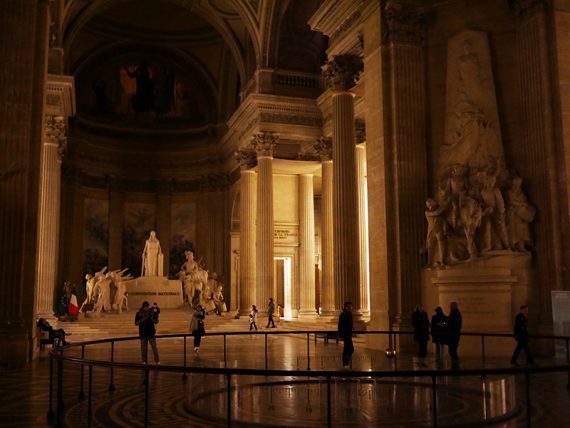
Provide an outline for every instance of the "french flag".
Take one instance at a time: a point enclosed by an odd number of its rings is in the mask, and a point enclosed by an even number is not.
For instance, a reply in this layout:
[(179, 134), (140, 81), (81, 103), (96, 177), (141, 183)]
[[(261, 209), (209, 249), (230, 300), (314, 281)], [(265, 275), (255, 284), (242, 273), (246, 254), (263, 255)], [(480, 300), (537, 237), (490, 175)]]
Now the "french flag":
[(77, 315), (79, 310), (77, 298), (75, 294), (72, 294), (68, 305), (68, 313), (73, 316)]

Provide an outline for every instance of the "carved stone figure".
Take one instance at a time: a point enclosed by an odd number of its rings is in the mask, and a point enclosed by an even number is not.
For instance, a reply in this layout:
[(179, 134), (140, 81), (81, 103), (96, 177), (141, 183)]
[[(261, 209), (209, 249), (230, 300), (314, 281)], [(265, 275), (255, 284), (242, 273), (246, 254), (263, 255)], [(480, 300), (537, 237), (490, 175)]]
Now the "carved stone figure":
[(506, 249), (510, 248), (507, 234), (505, 220), (505, 213), (506, 211), (504, 201), (500, 190), (496, 185), (496, 177), (492, 175), (487, 174), (484, 187), (480, 190), (483, 207), (483, 220), (482, 224), (483, 232), (483, 244), (482, 251), (489, 251), (495, 249)]
[(163, 256), (159, 241), (156, 237), (156, 232), (151, 230), (149, 238), (146, 241), (142, 256), (142, 276), (162, 276), (163, 270)]
[(190, 250), (185, 251), (186, 261), (181, 267), (178, 276), (182, 280), (185, 298), (191, 306), (195, 306), (194, 302), (197, 292), (200, 296), (208, 281), (208, 272), (201, 268), (194, 258), (194, 253)]
[(507, 213), (509, 237), (512, 251), (516, 251), (523, 252), (532, 247), (532, 240), (529, 225), (533, 220), (536, 213), (536, 209), (528, 203), (526, 195), (523, 192), (521, 187), (522, 183), (522, 178), (517, 176), (513, 178), (511, 187), (508, 191), (508, 208)]
[(439, 206), (435, 200), (431, 199), (427, 199), (426, 204), (427, 209), (425, 213), (428, 225), (428, 229), (426, 241), (427, 253), (427, 263), (426, 267), (438, 267), (445, 264), (446, 249), (445, 246), (445, 219), (444, 217), (447, 206)]
[(225, 301), (224, 302), (223, 289), (223, 285), (218, 285), (215, 292), (213, 294), (213, 298), (216, 309), (216, 312), (218, 315), (222, 315), (222, 313), (227, 311), (227, 307)]

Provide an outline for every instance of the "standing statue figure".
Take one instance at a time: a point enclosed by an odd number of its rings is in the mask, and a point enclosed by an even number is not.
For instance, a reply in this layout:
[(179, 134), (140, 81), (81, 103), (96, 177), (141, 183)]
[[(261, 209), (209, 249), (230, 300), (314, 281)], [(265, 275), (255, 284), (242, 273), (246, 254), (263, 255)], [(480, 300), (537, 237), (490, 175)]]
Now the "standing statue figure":
[(163, 256), (160, 245), (160, 241), (156, 237), (156, 232), (151, 230), (149, 238), (146, 241), (142, 256), (142, 265), (141, 276), (162, 276), (163, 270)]
[(481, 194), (481, 198), (483, 203), (483, 246), (482, 251), (489, 251), (493, 249), (505, 249), (510, 248), (505, 221), (505, 204), (500, 190), (496, 185), (496, 176), (487, 174)]
[(445, 263), (446, 250), (445, 233), (445, 220), (444, 215), (446, 206), (438, 206), (437, 202), (431, 198), (426, 201), (427, 210), (425, 211), (428, 227), (426, 242), (427, 252), (427, 267), (442, 267)]
[(513, 251), (523, 252), (532, 246), (532, 241), (529, 228), (529, 223), (532, 222), (536, 213), (536, 209), (528, 203), (526, 195), (522, 191), (521, 187), (522, 183), (522, 178), (517, 176), (513, 178), (511, 187), (508, 191), (508, 201), (509, 201), (507, 214), (508, 222), (508, 230), (511, 247)]

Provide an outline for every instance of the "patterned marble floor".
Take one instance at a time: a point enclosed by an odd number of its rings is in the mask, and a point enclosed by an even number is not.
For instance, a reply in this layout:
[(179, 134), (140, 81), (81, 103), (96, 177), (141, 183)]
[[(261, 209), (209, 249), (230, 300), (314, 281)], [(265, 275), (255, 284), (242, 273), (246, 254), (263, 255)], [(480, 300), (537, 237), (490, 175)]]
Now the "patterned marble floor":
[[(354, 370), (383, 369), (418, 370), (418, 377), (403, 379), (351, 379), (341, 374), (330, 385), (332, 427), (432, 426), (431, 380), (421, 376), (421, 370), (410, 355), (400, 355), (397, 360), (387, 358), (382, 353), (366, 348), (362, 336), (355, 339), (356, 351), (353, 366)], [(232, 407), (232, 426), (247, 427), (289, 426), (306, 427), (326, 427), (327, 416), (327, 384), (324, 380), (307, 377), (286, 377), (241, 376), (233, 379), (230, 392)], [(504, 415), (487, 426), (510, 428), (527, 426), (525, 387), (524, 378), (517, 376), (512, 378), (486, 377), (486, 394), (481, 391), (481, 378), (442, 378), (438, 383), (438, 426), (478, 426), (486, 414), (489, 418)], [(216, 375), (193, 375), (184, 383), (180, 373), (150, 372), (149, 379), (149, 427), (209, 427), (226, 426), (227, 385), (224, 377)], [(42, 427), (55, 425), (46, 418), (49, 404), (49, 360), (47, 351), (43, 351), (39, 359), (22, 369), (2, 371), (0, 417), (0, 427)], [(113, 379), (115, 392), (109, 392), (110, 373), (108, 368), (93, 367), (93, 375), (91, 419), (93, 427), (144, 427), (144, 373), (139, 370), (115, 369)], [(531, 381), (532, 427), (563, 427), (570, 419), (570, 397), (566, 374), (536, 374)], [(307, 368), (307, 340), (291, 335), (268, 337), (268, 367), (276, 369), (303, 370)], [(64, 411), (60, 426), (73, 427), (87, 427), (88, 399), (80, 400), (80, 366), (64, 363), (63, 393)], [(228, 338), (226, 366), (231, 367), (263, 368), (265, 364), (264, 336), (259, 335)], [(188, 353), (187, 366), (206, 367), (223, 367), (223, 340), (218, 337), (205, 337), (199, 354)], [(343, 345), (310, 340), (311, 369), (335, 369), (341, 367), (340, 355)], [(182, 364), (183, 339), (159, 339), (159, 347), (162, 367)], [(141, 357), (138, 342), (116, 344), (115, 361), (138, 363)], [(110, 357), (109, 345), (99, 345), (86, 352), (86, 358), (105, 359)], [(481, 363), (475, 359), (462, 359), (462, 368), (481, 368)], [(501, 367), (505, 360), (486, 360), (486, 367)], [(84, 372), (84, 393), (88, 395), (88, 368)], [(429, 368), (435, 368), (434, 362), (429, 360)], [(69, 353), (79, 355), (79, 348)]]

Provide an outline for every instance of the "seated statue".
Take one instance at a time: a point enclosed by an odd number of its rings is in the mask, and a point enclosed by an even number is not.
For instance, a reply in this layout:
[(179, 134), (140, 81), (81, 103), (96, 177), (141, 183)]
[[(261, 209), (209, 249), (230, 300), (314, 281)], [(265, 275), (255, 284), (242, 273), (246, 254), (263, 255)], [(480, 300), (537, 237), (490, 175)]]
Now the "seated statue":
[(529, 204), (526, 196), (521, 190), (522, 181), (521, 177), (517, 176), (513, 178), (511, 187), (508, 191), (508, 208), (507, 213), (509, 237), (512, 251), (524, 252), (532, 247), (532, 242), (529, 225), (533, 220), (537, 211), (533, 206)]
[(223, 312), (227, 312), (227, 308), (222, 291), (223, 289), (223, 285), (219, 284), (221, 285), (218, 285), (216, 290), (213, 294), (213, 299), (216, 310), (216, 314), (221, 316)]
[(201, 268), (194, 258), (194, 253), (191, 250), (185, 251), (186, 261), (181, 267), (178, 276), (182, 282), (185, 299), (193, 308), (195, 306), (193, 301), (198, 290), (202, 296), (203, 291), (207, 284), (208, 278), (207, 271)]

